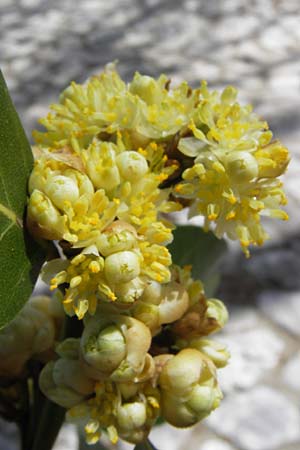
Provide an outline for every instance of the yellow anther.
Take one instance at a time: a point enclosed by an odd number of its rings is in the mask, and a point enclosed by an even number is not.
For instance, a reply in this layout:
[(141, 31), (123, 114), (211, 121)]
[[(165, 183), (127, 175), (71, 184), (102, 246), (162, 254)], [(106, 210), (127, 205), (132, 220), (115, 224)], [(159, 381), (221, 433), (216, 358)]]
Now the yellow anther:
[(236, 212), (234, 211), (230, 211), (226, 216), (226, 220), (228, 221), (234, 219), (236, 216)]
[(101, 269), (99, 263), (96, 261), (92, 261), (91, 263), (90, 261), (89, 267), (88, 265), (90, 271), (93, 273), (97, 273), (100, 272)]
[(80, 276), (76, 276), (72, 278), (70, 282), (70, 287), (73, 288), (77, 287), (82, 281), (82, 277)]
[(213, 214), (209, 214), (208, 217), (209, 220), (212, 221), (216, 220), (218, 216), (216, 213), (211, 213)]

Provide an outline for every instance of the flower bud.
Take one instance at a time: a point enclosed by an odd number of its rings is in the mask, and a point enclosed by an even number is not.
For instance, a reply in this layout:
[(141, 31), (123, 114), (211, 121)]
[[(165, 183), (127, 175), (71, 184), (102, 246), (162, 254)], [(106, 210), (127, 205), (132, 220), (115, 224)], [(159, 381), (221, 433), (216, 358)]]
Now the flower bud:
[(142, 373), (147, 361), (147, 352), (150, 346), (151, 340), (150, 332), (144, 324), (133, 318), (120, 315), (110, 315), (106, 313), (104, 317), (101, 311), (93, 317), (87, 318), (85, 328), (82, 335), (80, 345), (82, 358), (85, 363), (85, 369), (88, 374), (96, 379), (102, 379), (109, 376), (116, 381), (130, 381)]
[(94, 388), (94, 382), (86, 377), (80, 362), (81, 361), (63, 358), (60, 358), (54, 363), (52, 375), (55, 385), (60, 386), (65, 386), (72, 389), (78, 393), (84, 395), (88, 395), (92, 393)]
[(141, 296), (144, 290), (145, 282), (139, 277), (137, 277), (132, 280), (126, 283), (122, 283), (118, 284), (115, 288), (115, 293), (117, 297), (117, 301), (120, 303), (128, 304), (136, 302)]
[(131, 403), (126, 403), (120, 406), (117, 411), (117, 421), (120, 428), (127, 431), (131, 431), (144, 425), (147, 417), (145, 404), (142, 402), (138, 402), (136, 401)]
[(142, 155), (135, 151), (126, 151), (121, 153), (117, 156), (116, 160), (121, 176), (126, 180), (133, 182), (137, 181), (141, 178), (147, 173), (148, 169), (148, 165), (146, 159)]
[(110, 226), (103, 231), (98, 238), (96, 245), (101, 254), (106, 257), (114, 253), (127, 250), (131, 250), (136, 244), (137, 238), (137, 234), (135, 228), (129, 224), (120, 220), (118, 220), (113, 222)]
[(148, 282), (144, 290), (140, 300), (144, 303), (148, 303), (152, 305), (157, 305), (159, 304), (161, 300), (162, 290), (162, 285), (158, 282), (151, 280), (152, 281)]
[(155, 104), (159, 101), (160, 97), (160, 88), (158, 84), (154, 79), (149, 76), (143, 75), (136, 73), (133, 80), (130, 84), (129, 89), (131, 93), (138, 96), (149, 105)]
[(56, 207), (64, 211), (65, 201), (70, 202), (72, 205), (79, 197), (79, 190), (76, 182), (72, 178), (62, 175), (57, 175), (50, 178), (44, 188), (46, 194), (51, 200)]
[(217, 407), (222, 396), (216, 380), (215, 368), (212, 362), (198, 351), (193, 349), (184, 349), (175, 356), (167, 361), (163, 367), (158, 382), (161, 388), (161, 397), (162, 415), (171, 424), (178, 427), (185, 427), (190, 426), (207, 416), (211, 411)]
[(32, 357), (44, 360), (45, 353), (53, 348), (56, 335), (58, 331), (59, 321), (56, 316), (54, 318), (49, 307), (51, 300), (48, 296), (40, 296), (38, 297), (32, 297), (24, 306), (14, 319), (4, 328), (0, 332), (0, 375), (7, 376), (17, 376), (21, 373), (25, 363)]
[(255, 158), (251, 153), (244, 151), (233, 151), (226, 156), (227, 171), (229, 175), (235, 183), (246, 183), (252, 180), (257, 177), (258, 173), (258, 166), (257, 162)]
[(34, 190), (29, 199), (27, 214), (27, 224), (29, 229), (34, 236), (50, 240), (58, 240), (62, 239), (65, 229), (65, 219), (55, 207), (47, 196), (40, 191)]
[[(141, 297), (133, 311), (134, 317), (143, 322), (151, 331), (153, 336), (158, 333), (161, 325), (174, 322), (183, 316), (189, 306), (189, 298), (185, 288), (178, 283), (174, 282), (170, 282), (159, 290), (155, 284), (148, 288), (146, 295)], [(158, 303), (154, 304), (151, 304), (151, 290), (153, 293), (153, 299)], [(160, 292), (160, 296), (159, 299), (155, 299), (156, 292)], [(149, 302), (144, 302), (143, 299), (148, 297)]]
[(223, 328), (228, 319), (228, 313), (224, 303), (217, 299), (211, 299), (205, 300), (204, 297), (202, 302), (196, 303), (191, 307), (188, 310), (183, 316), (183, 317), (173, 324), (172, 325), (172, 330), (174, 334), (184, 339), (188, 339), (199, 336), (205, 336), (215, 332)]
[(115, 159), (115, 148), (114, 143), (93, 141), (89, 148), (84, 153), (87, 173), (96, 189), (103, 189), (106, 191), (110, 191), (118, 186), (120, 182), (120, 177), (118, 168)]
[[(39, 382), (41, 390), (49, 399), (56, 403), (65, 408), (70, 408), (80, 403), (85, 399), (85, 395), (79, 392), (71, 386), (67, 386), (64, 382), (65, 380), (64, 373), (61, 373), (62, 377), (60, 379), (56, 373), (56, 378), (59, 382), (58, 385), (55, 381), (54, 376), (55, 367), (56, 363), (54, 361), (50, 361), (42, 370), (40, 374)], [(92, 393), (92, 383), (90, 386), (90, 393)], [(73, 374), (71, 373), (70, 376), (72, 380)], [(78, 365), (75, 369), (78, 370)], [(87, 388), (86, 392), (89, 391)], [(78, 374), (77, 377), (78, 380)]]
[(222, 368), (226, 366), (230, 357), (230, 354), (227, 349), (224, 345), (218, 342), (209, 339), (201, 338), (197, 337), (190, 340), (191, 341), (178, 340), (177, 344), (179, 348), (193, 348), (199, 351), (205, 355), (213, 361), (214, 365), (218, 368)]
[(205, 326), (206, 334), (214, 333), (223, 328), (228, 320), (228, 312), (223, 302), (217, 299), (212, 298), (207, 300), (207, 310), (205, 316)]
[(110, 283), (115, 284), (121, 283), (125, 283), (132, 280), (138, 276), (140, 272), (140, 268), (139, 257), (134, 252), (130, 251), (122, 251), (109, 255), (105, 260), (104, 272), (106, 277)]
[(159, 313), (159, 318), (160, 324), (172, 323), (180, 318), (185, 313), (188, 308), (189, 304), (189, 298), (187, 292), (184, 287), (179, 284), (180, 283), (172, 282), (162, 287), (162, 296), (160, 304), (158, 305)]
[[(81, 348), (83, 352), (84, 358), (88, 365), (89, 365), (100, 371), (111, 373), (122, 361), (126, 355), (126, 342), (121, 330), (115, 325), (109, 325), (101, 329), (101, 323), (98, 324), (91, 320), (85, 329), (81, 341)], [(97, 327), (99, 331), (97, 335)]]

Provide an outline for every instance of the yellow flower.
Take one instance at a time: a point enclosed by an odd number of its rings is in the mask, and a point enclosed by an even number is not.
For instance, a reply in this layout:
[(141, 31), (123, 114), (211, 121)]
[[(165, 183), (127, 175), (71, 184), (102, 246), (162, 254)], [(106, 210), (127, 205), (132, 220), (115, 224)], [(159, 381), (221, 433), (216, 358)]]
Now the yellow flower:
[(160, 139), (174, 135), (183, 127), (187, 125), (193, 113), (194, 107), (197, 101), (198, 91), (192, 91), (185, 81), (178, 88), (169, 89), (169, 80), (163, 75), (156, 79), (136, 73), (132, 81), (127, 85), (122, 81), (114, 66), (110, 63), (99, 76), (93, 76), (83, 85), (79, 85), (73, 82), (61, 95), (59, 104), (51, 105), (52, 112), (39, 122), (46, 128), (46, 133), (34, 131), (34, 137), (37, 142), (46, 146), (59, 148), (69, 144), (78, 153), (90, 144), (94, 136), (109, 134), (113, 134), (119, 131), (128, 130), (137, 143), (146, 142), (150, 139)]
[(183, 180), (174, 187), (175, 196), (193, 199), (190, 209), (190, 216), (201, 215), (205, 218), (205, 228), (212, 228), (217, 237), (227, 236), (231, 239), (239, 239), (246, 256), (249, 256), (248, 245), (260, 245), (269, 237), (261, 224), (261, 215), (287, 220), (287, 214), (279, 208), (287, 202), (281, 187), (281, 182), (277, 177), (283, 174), (289, 162), (289, 152), (278, 142), (271, 142), (272, 135), (265, 121), (261, 122), (251, 110), (251, 106), (240, 106), (236, 101), (236, 90), (228, 86), (220, 96), (217, 92), (209, 92), (204, 82), (201, 87), (201, 100), (189, 126), (193, 136), (185, 137), (179, 140), (178, 148), (184, 155), (195, 158), (191, 167), (185, 170), (182, 175)]

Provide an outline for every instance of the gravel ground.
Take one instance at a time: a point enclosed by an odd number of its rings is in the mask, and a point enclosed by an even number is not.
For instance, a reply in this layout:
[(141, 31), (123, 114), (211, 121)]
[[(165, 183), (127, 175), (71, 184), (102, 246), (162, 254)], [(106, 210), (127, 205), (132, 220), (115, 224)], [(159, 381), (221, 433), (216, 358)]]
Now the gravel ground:
[[(36, 119), (47, 112), (48, 106), (71, 80), (82, 81), (92, 74), (100, 71), (108, 61), (118, 60), (120, 73), (128, 80), (136, 70), (152, 75), (165, 72), (176, 81), (186, 79), (194, 85), (201, 79), (207, 79), (211, 87), (220, 88), (227, 84), (234, 84), (239, 88), (241, 101), (250, 101), (258, 112), (266, 118), (275, 134), (291, 151), (293, 157), (289, 172), (284, 176), (289, 200), (288, 211), (291, 217), (289, 224), (267, 224), (273, 238), (267, 246), (254, 252), (252, 258), (246, 261), (236, 247), (232, 246), (222, 265), (222, 280), (219, 294), (225, 301), (231, 313), (230, 322), (219, 339), (228, 343), (232, 354), (231, 364), (223, 372), (221, 378), (225, 399), (221, 407), (206, 421), (190, 430), (177, 430), (167, 426), (156, 427), (151, 436), (153, 443), (163, 450), (300, 450), (300, 411), (299, 407), (300, 379), (299, 325), (300, 319), (300, 248), (299, 215), (300, 167), (298, 142), (300, 137), (300, 11), (299, 0), (188, 0), (184, 1), (170, 0), (84, 0), (0, 0), (0, 63), (28, 136), (36, 125)], [(75, 450), (78, 444), (73, 426), (65, 426), (60, 435), (54, 450)], [(0, 449), (13, 450), (17, 448), (14, 438), (15, 430), (3, 424), (1, 428)], [(132, 446), (120, 445), (119, 449), (128, 449)]]

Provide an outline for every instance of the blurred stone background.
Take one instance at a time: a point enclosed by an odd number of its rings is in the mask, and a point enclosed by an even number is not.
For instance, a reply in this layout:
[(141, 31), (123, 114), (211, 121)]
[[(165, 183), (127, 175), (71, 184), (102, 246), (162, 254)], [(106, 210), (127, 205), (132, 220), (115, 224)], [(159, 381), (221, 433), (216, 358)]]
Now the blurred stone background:
[[(48, 104), (56, 100), (60, 91), (72, 80), (82, 82), (89, 76), (102, 70), (107, 61), (119, 60), (119, 72), (128, 80), (136, 70), (155, 76), (165, 71), (175, 82), (186, 78), (194, 87), (202, 79), (207, 79), (211, 87), (221, 88), (229, 83), (239, 87), (240, 101), (252, 103), (258, 113), (265, 117), (274, 133), (292, 152), (292, 162), (284, 180), (289, 200), (288, 211), (291, 218), (290, 223), (271, 223), (267, 225), (273, 239), (263, 248), (253, 251), (251, 260), (245, 260), (238, 249), (232, 244), (221, 266), (222, 277), (219, 295), (226, 303), (231, 313), (231, 319), (220, 339), (227, 343), (232, 353), (231, 364), (221, 373), (221, 383), (226, 396), (220, 408), (201, 424), (189, 430), (177, 430), (168, 426), (157, 427), (150, 436), (159, 450), (300, 450), (300, 252), (300, 156), (298, 143), (300, 136), (300, 0), (94, 0), (0, 0), (0, 64), (28, 136), (36, 125), (36, 119), (48, 112)], [(77, 450), (78, 440), (73, 427), (69, 425), (63, 428), (54, 450)], [(17, 450), (14, 428), (1, 424), (0, 450)], [(116, 448), (125, 450), (133, 447), (119, 444)]]

